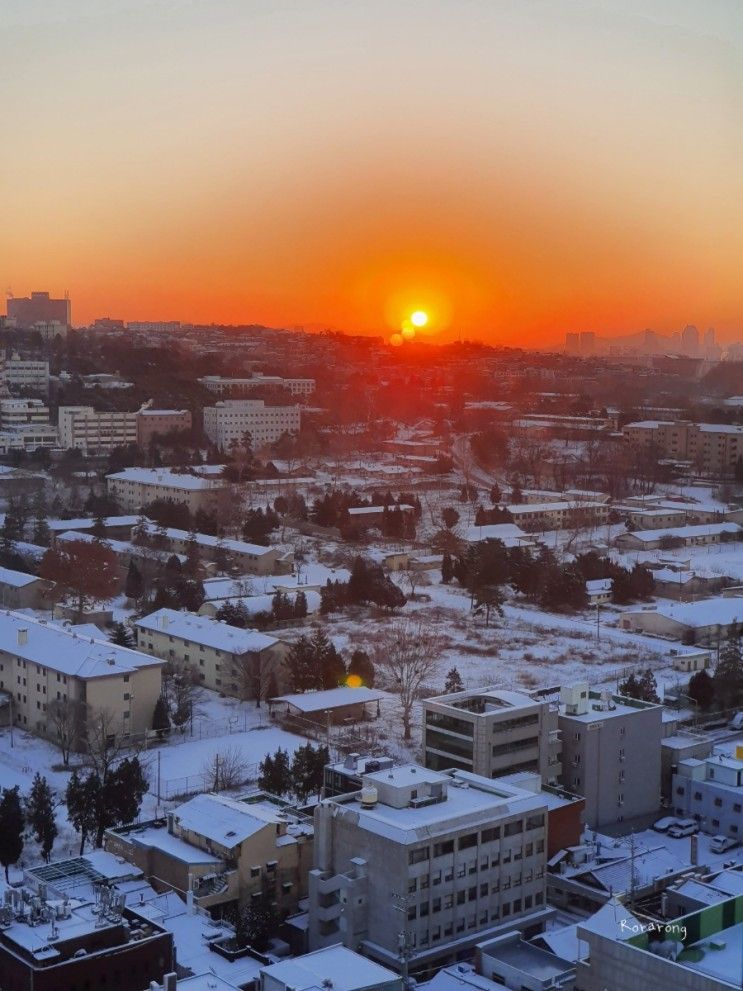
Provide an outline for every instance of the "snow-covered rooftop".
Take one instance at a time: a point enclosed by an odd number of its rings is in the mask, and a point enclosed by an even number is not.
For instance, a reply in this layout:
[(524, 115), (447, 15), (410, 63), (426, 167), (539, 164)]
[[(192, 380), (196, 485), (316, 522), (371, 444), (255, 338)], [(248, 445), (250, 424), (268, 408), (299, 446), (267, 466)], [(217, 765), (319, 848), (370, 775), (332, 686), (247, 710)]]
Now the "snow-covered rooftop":
[(233, 848), (261, 830), (268, 824), (277, 824), (284, 821), (279, 814), (280, 810), (269, 802), (248, 803), (235, 800), (222, 795), (208, 794), (199, 794), (177, 808), (174, 813), (174, 820), (180, 830), (186, 830), (217, 843), (226, 848)]
[(132, 649), (118, 646), (105, 640), (79, 635), (73, 630), (69, 630), (13, 612), (0, 613), (0, 650), (67, 675), (86, 679), (131, 673), (141, 667), (162, 665), (164, 661)]
[(633, 532), (631, 536), (644, 543), (654, 542), (664, 537), (675, 537), (686, 540), (698, 537), (719, 535), (724, 533), (737, 534), (742, 528), (736, 523), (712, 523), (660, 529), (653, 529)]
[(254, 630), (238, 628), (219, 620), (166, 608), (162, 608), (136, 621), (135, 625), (142, 630), (150, 630), (163, 633), (230, 653), (240, 654), (265, 650), (278, 643), (277, 639)]
[(344, 706), (362, 704), (376, 701), (384, 697), (384, 693), (363, 687), (342, 687), (321, 691), (292, 694), (278, 696), (270, 701), (275, 702), (283, 702), (302, 712), (311, 713)]
[(336, 991), (359, 991), (366, 988), (383, 986), (398, 980), (397, 974), (340, 944), (335, 944), (298, 957), (281, 961), (263, 968), (263, 972), (279, 984), (298, 991), (307, 991), (318, 988), (332, 988)]
[(206, 490), (224, 486), (219, 480), (206, 478), (193, 474), (176, 472), (163, 468), (152, 468), (130, 467), (115, 473), (107, 474), (107, 478), (147, 485), (168, 487), (187, 490)]
[[(189, 542), (192, 538), (198, 546), (216, 549), (221, 547), (226, 551), (259, 557), (275, 554), (278, 548), (274, 547), (254, 544), (230, 538), (222, 538), (210, 534), (198, 533), (192, 533), (188, 531), (176, 528), (165, 528), (164, 533), (169, 540)], [(162, 532), (155, 523), (145, 523), (143, 527), (144, 532), (151, 536), (156, 536)]]
[(3, 567), (0, 567), (0, 585), (4, 585), (18, 588), (26, 586), (40, 580), (37, 576)]
[(739, 620), (743, 621), (743, 597), (725, 597), (719, 596), (692, 602), (673, 602), (665, 601), (659, 602), (653, 611), (658, 614), (687, 626), (694, 627), (704, 627), (716, 624), (726, 625)]

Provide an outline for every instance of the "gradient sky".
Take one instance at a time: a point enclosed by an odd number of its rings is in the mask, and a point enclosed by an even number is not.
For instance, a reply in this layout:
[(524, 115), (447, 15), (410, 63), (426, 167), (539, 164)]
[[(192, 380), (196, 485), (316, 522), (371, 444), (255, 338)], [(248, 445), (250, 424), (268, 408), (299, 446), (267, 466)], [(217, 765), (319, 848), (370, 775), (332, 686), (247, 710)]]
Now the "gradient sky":
[(324, 326), (389, 334), (411, 308), (430, 310), (432, 330), (531, 346), (559, 340), (567, 329), (626, 334), (648, 326), (667, 333), (689, 322), (716, 326), (721, 338), (743, 337), (743, 3), (738, 0), (154, 0), (0, 0), (0, 121), (2, 125), (0, 279), (19, 296), (33, 289), (70, 290), (76, 324), (101, 316)]

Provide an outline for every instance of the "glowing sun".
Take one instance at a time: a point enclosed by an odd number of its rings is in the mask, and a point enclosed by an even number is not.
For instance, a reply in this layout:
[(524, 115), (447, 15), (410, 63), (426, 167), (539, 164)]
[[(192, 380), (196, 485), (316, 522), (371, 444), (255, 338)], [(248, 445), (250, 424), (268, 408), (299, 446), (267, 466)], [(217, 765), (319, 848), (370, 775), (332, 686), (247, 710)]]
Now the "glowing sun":
[(410, 316), (411, 323), (417, 328), (422, 328), (426, 326), (428, 322), (428, 314), (422, 310), (415, 310)]

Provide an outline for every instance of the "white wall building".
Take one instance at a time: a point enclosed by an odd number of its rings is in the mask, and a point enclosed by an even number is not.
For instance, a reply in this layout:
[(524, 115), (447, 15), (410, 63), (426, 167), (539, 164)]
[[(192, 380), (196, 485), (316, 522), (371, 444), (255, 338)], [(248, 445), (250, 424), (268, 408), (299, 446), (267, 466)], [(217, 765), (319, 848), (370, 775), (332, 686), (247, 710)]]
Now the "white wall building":
[(7, 387), (12, 390), (19, 390), (23, 389), (46, 394), (49, 388), (49, 365), (47, 361), (42, 361), (22, 359), (18, 354), (13, 354), (11, 358), (5, 361), (4, 372), (4, 381)]
[(100, 412), (89, 406), (60, 406), (58, 424), (60, 445), (64, 450), (77, 449), (84, 454), (94, 454), (108, 452), (117, 447), (137, 444), (137, 414), (133, 412)]
[(278, 407), (266, 406), (262, 400), (225, 400), (203, 409), (203, 426), (205, 435), (221, 450), (226, 450), (234, 443), (241, 443), (246, 433), (250, 434), (253, 449), (276, 441), (285, 433), (295, 433), (299, 431), (301, 422), (300, 406), (282, 406)]
[(219, 395), (231, 395), (246, 394), (261, 386), (271, 386), (285, 389), (295, 396), (310, 396), (315, 390), (315, 380), (311, 378), (283, 378), (279, 376), (268, 376), (258, 373), (248, 378), (226, 377), (215, 375), (205, 376), (197, 380), (208, 390)]

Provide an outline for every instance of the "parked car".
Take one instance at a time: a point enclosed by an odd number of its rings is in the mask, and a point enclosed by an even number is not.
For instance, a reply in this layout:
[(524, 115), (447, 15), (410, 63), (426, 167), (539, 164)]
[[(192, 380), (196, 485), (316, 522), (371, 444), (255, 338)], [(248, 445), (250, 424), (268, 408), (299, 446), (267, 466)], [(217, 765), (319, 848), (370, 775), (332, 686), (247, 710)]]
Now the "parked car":
[(710, 851), (713, 853), (723, 853), (738, 846), (740, 842), (739, 840), (731, 837), (727, 837), (723, 835), (715, 835), (710, 842)]
[(669, 828), (677, 824), (679, 820), (675, 817), (666, 816), (658, 820), (653, 824), (652, 829), (658, 832), (664, 833), (668, 831)]
[(680, 838), (693, 835), (699, 831), (699, 825), (695, 820), (689, 819), (680, 819), (673, 825), (668, 828), (667, 835), (673, 838)]

